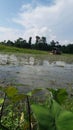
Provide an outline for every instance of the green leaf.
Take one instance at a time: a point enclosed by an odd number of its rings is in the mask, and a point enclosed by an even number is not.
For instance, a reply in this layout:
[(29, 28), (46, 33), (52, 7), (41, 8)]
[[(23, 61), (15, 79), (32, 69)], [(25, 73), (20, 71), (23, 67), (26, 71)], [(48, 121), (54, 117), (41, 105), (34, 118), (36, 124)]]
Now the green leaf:
[(8, 97), (12, 97), (16, 95), (18, 92), (18, 90), (14, 87), (10, 86), (8, 87), (7, 87), (5, 91)]
[(68, 111), (61, 111), (58, 117), (57, 118), (56, 122), (57, 130), (73, 130), (73, 113)]
[(51, 91), (54, 99), (55, 100), (60, 104), (63, 104), (66, 99), (67, 99), (68, 95), (67, 91), (65, 90), (67, 89), (62, 88), (64, 89), (56, 89), (56, 90), (51, 88), (47, 88), (48, 91), (49, 89), (50, 93)]
[(0, 98), (0, 104), (3, 104), (4, 100), (4, 98)]
[(65, 103), (64, 102), (67, 98), (68, 97), (68, 93), (67, 93), (66, 89), (58, 89), (57, 92), (57, 99), (58, 103), (63, 104), (61, 103)]
[(53, 100), (49, 110), (48, 108), (47, 108), (43, 106), (39, 105), (32, 105), (31, 107), (35, 115), (39, 125), (39, 130), (73, 130), (73, 113), (68, 111), (63, 110), (59, 104), (55, 101)]
[(51, 114), (47, 108), (43, 106), (39, 105), (32, 105), (31, 107), (38, 121), (39, 126), (39, 130), (56, 130), (54, 129), (55, 125), (54, 124), (54, 120)]
[(15, 103), (20, 101), (24, 99), (25, 97), (26, 99), (26, 95), (22, 94), (18, 94), (12, 97), (12, 101), (15, 102)]
[(54, 119), (56, 119), (56, 118), (59, 114), (61, 110), (62, 112), (62, 109), (60, 105), (54, 100), (52, 100), (52, 105), (51, 103), (50, 111)]
[(55, 124), (56, 130), (73, 130), (73, 113), (62, 109), (60, 105), (54, 100), (53, 101), (51, 108), (51, 113), (55, 121)]

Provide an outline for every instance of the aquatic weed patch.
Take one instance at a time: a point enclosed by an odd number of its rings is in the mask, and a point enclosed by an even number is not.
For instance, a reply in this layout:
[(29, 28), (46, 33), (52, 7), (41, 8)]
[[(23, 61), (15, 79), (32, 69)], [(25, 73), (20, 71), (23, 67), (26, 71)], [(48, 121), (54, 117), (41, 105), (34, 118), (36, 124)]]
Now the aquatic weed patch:
[[(19, 92), (16, 87), (11, 86), (9, 86), (5, 88), (4, 87), (0, 87), (0, 92), (1, 96), (0, 101), (0, 129), (5, 130), (38, 130), (36, 129), (43, 130), (45, 129), (50, 130), (48, 129), (53, 130), (73, 130), (73, 113), (71, 112), (71, 108), (70, 110), (66, 110), (66, 106), (65, 109), (63, 106), (65, 102), (66, 105), (66, 101), (67, 99), (70, 100), (68, 97), (69, 96), (65, 89), (48, 89), (50, 88), (44, 89), (40, 89), (42, 88), (35, 89), (25, 94), (23, 93), (19, 93)], [(44, 98), (40, 99), (38, 101), (39, 95), (36, 95), (36, 99), (34, 94), (39, 94), (37, 93), (42, 91), (45, 91), (46, 97), (45, 99)], [(44, 90), (48, 90), (46, 91)], [(41, 100), (43, 99), (45, 100)]]

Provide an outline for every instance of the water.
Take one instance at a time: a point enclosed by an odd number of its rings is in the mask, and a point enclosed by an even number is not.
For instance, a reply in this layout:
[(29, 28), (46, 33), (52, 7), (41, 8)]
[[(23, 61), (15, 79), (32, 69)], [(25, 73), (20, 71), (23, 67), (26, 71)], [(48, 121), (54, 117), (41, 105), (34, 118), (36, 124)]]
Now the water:
[(66, 87), (64, 88), (70, 89), (69, 86), (73, 87), (73, 64), (68, 64), (63, 61), (56, 61), (56, 60), (51, 62), (47, 59), (49, 58), (43, 58), (30, 55), (14, 55), (0, 54), (0, 84), (5, 86), (10, 85), (16, 86), (22, 93), (23, 91), (25, 92), (29, 91), (35, 88), (45, 88), (43, 87), (61, 88)]

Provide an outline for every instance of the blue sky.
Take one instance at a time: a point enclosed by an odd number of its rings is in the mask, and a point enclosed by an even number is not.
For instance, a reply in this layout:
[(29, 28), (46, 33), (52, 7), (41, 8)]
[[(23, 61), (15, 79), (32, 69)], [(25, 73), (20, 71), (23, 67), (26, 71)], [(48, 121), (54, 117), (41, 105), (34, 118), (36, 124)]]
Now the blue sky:
[(73, 0), (37, 0), (0, 0), (0, 41), (7, 40), (9, 39), (13, 41), (20, 37), (21, 37), (27, 40), (29, 39), (29, 36), (31, 36), (33, 37), (33, 41), (35, 40), (35, 36), (37, 35), (42, 36), (46, 36), (48, 42), (52, 40), (52, 39), (60, 41), (61, 44), (68, 43), (72, 42), (73, 40), (73, 19), (72, 15), (73, 9)]
[(22, 5), (32, 4), (33, 7), (34, 5), (34, 7), (38, 5), (36, 4), (45, 5), (43, 4), (47, 5), (48, 3), (48, 5), (52, 3), (50, 0), (42, 0), (44, 1), (40, 0), (0, 0), (0, 26), (1, 24), (4, 25), (6, 24), (8, 26), (7, 24), (8, 20), (9, 19), (17, 15), (17, 14), (20, 10)]

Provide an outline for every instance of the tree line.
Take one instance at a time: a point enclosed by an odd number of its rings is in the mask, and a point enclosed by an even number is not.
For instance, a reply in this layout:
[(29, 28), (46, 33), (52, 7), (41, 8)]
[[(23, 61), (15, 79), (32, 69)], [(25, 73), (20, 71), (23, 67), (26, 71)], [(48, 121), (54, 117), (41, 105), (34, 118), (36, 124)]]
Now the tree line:
[(23, 48), (34, 49), (46, 51), (52, 51), (55, 47), (59, 49), (64, 53), (66, 53), (73, 54), (73, 44), (62, 45), (57, 41), (55, 41), (53, 40), (48, 43), (47, 42), (46, 37), (42, 36), (43, 37), (37, 36), (35, 37), (35, 41), (36, 42), (32, 43), (32, 36), (31, 38), (30, 36), (28, 41), (23, 39), (22, 37), (21, 39), (21, 37), (14, 41), (14, 42), (10, 40), (6, 41), (5, 40), (1, 42), (0, 43), (0, 44), (10, 46), (18, 47), (19, 48)]

